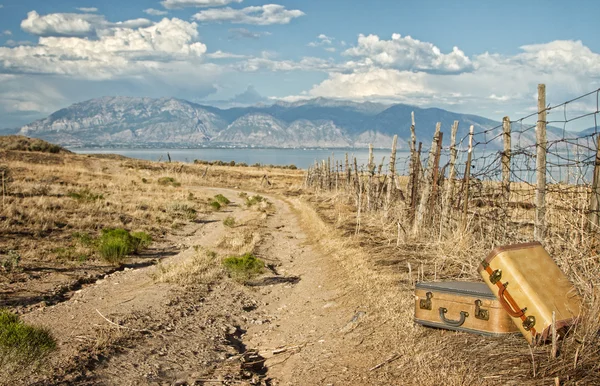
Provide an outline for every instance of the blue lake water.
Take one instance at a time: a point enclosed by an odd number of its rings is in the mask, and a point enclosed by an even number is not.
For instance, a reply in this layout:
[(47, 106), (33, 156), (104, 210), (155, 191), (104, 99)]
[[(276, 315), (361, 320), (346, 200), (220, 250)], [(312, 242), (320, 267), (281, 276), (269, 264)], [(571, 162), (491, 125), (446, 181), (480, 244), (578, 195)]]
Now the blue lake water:
[[(160, 160), (165, 161), (168, 153), (173, 161), (190, 162), (197, 160), (214, 161), (218, 160), (228, 162), (233, 160), (237, 163), (243, 162), (249, 165), (257, 163), (265, 165), (295, 165), (299, 168), (305, 169), (317, 162), (329, 158), (343, 162), (347, 152), (350, 158), (356, 157), (358, 165), (365, 165), (368, 161), (368, 149), (271, 149), (239, 148), (235, 149), (223, 148), (179, 149), (117, 149), (95, 148), (93, 149), (70, 149), (79, 154), (117, 154), (133, 158), (156, 161)], [(374, 150), (374, 159), (376, 164), (380, 164), (383, 156), (386, 161), (386, 167), (389, 162), (390, 150)], [(397, 159), (398, 166), (402, 166), (409, 157), (409, 152), (398, 152)]]

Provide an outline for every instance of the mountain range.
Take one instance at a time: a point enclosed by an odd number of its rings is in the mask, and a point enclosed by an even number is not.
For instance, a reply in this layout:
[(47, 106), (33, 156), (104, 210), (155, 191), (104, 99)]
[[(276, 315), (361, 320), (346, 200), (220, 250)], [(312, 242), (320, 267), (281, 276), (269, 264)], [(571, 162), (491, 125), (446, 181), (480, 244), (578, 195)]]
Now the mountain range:
[[(46, 118), (35, 121), (18, 129), (17, 134), (39, 138), (65, 146), (74, 147), (100, 146), (105, 147), (212, 147), (231, 146), (235, 147), (320, 148), (363, 148), (371, 144), (378, 148), (390, 148), (394, 134), (398, 135), (398, 149), (407, 149), (410, 138), (411, 111), (415, 113), (417, 139), (426, 149), (431, 142), (436, 123), (441, 121), (445, 144), (449, 142), (451, 125), (455, 119), (459, 121), (458, 139), (466, 137), (470, 126), (474, 125), (477, 142), (487, 142), (490, 149), (502, 149), (501, 123), (479, 116), (452, 112), (437, 108), (421, 108), (403, 104), (387, 105), (368, 102), (360, 103), (320, 98), (295, 102), (278, 102), (271, 105), (261, 105), (223, 109), (173, 98), (104, 97), (77, 103), (57, 111)], [(535, 143), (535, 131), (531, 130), (520, 135), (518, 141), (523, 146)], [(562, 129), (548, 128), (548, 141), (563, 135)]]

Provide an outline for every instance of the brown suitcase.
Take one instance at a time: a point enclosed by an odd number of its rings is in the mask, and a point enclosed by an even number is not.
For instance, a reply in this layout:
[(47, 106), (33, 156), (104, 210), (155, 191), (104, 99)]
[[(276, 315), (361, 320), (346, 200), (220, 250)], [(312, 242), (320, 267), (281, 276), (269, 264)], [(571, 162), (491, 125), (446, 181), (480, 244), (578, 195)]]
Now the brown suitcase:
[(518, 330), (495, 296), (483, 282), (417, 282), (415, 293), (416, 302), (414, 322), (426, 326), (475, 333), (484, 335), (497, 336), (513, 333), (518, 333)]
[(491, 290), (497, 295), (498, 299), (519, 329), (530, 343), (536, 343), (546, 340), (551, 328), (553, 311), (555, 316), (557, 330), (575, 324), (580, 314), (581, 301), (574, 287), (538, 241), (532, 243), (518, 244), (495, 248), (482, 262), (478, 269), (484, 280)]

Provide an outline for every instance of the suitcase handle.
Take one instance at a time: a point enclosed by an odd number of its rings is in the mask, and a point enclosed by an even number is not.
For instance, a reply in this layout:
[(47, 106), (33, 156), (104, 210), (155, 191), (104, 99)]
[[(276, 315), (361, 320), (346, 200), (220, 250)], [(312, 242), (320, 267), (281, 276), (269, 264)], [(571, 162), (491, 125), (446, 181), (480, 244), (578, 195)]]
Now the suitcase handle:
[(466, 317), (470, 316), (469, 315), (468, 312), (462, 311), (460, 313), (460, 318), (458, 321), (447, 319), (445, 316), (447, 309), (443, 307), (439, 307), (439, 316), (442, 321), (443, 322), (448, 325), (454, 327), (459, 327), (463, 325), (465, 321)]
[[(506, 287), (505, 285), (501, 285), (498, 292), (498, 297), (499, 301), (508, 314), (513, 317), (519, 318), (525, 314), (523, 310), (514, 311), (510, 304), (516, 305), (516, 303), (508, 293), (505, 295)], [(508, 302), (505, 296), (509, 296)]]

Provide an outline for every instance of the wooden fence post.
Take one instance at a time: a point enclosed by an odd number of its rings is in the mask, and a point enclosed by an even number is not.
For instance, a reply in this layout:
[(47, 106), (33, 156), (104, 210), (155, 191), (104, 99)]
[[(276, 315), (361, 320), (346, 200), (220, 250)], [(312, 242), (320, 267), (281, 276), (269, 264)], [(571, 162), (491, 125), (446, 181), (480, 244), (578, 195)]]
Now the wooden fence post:
[(415, 161), (412, 167), (410, 181), (411, 179), (411, 186), (410, 211), (409, 216), (410, 220), (413, 225), (416, 215), (417, 199), (419, 192), (419, 184), (421, 164), (421, 159), (420, 157), (422, 149), (422, 142), (419, 142), (418, 150), (415, 154)]
[(443, 132), (440, 132), (437, 141), (436, 151), (434, 159), (432, 189), (431, 197), (429, 199), (429, 213), (426, 220), (428, 221), (433, 218), (433, 214), (438, 191), (439, 175), (439, 164), (441, 155), (443, 136)]
[(441, 221), (443, 222), (442, 228), (446, 228), (449, 222), (450, 218), (449, 219), (454, 195), (454, 191), (456, 172), (456, 167), (455, 165), (457, 156), (456, 141), (456, 136), (459, 124), (459, 121), (454, 121), (453, 125), (451, 129), (450, 150), (449, 168), (448, 184), (446, 190), (445, 198), (443, 202), (443, 209)]
[(373, 145), (369, 143), (369, 153), (367, 169), (368, 169), (368, 174), (366, 190), (367, 202), (367, 211), (371, 210), (372, 202), (372, 182), (375, 169), (373, 149)]
[(464, 197), (462, 219), (462, 224), (461, 226), (463, 231), (467, 229), (468, 215), (469, 189), (470, 183), (470, 172), (472, 159), (473, 139), (474, 131), (474, 127), (475, 126), (471, 125), (469, 135), (469, 144), (467, 160), (464, 179), (464, 187), (465, 185), (464, 193)]
[[(414, 178), (412, 173), (415, 169), (416, 159), (416, 138), (415, 127), (414, 112), (411, 112), (411, 121), (412, 123), (410, 128), (411, 136), (411, 140), (409, 144), (410, 146), (410, 154), (409, 173), (410, 173), (408, 185), (408, 194), (409, 192), (411, 202), (415, 199), (412, 195), (413, 189), (413, 182)], [(413, 215), (414, 217), (414, 212)]]
[(389, 176), (387, 187), (386, 202), (386, 211), (388, 211), (391, 202), (392, 194), (392, 189), (395, 188), (394, 182), (395, 178), (395, 174), (396, 152), (398, 135), (394, 135), (390, 157), (389, 172), (388, 170)]
[(546, 234), (546, 224), (545, 217), (546, 207), (545, 203), (546, 181), (546, 154), (547, 150), (546, 127), (547, 110), (546, 109), (546, 92), (544, 84), (538, 84), (538, 119), (536, 127), (536, 139), (537, 145), (536, 168), (537, 181), (536, 192), (536, 207), (534, 229), (534, 239), (542, 242)]
[(506, 115), (503, 119), (503, 137), (504, 149), (502, 155), (502, 189), (504, 213), (502, 214), (503, 220), (503, 228), (502, 232), (505, 237), (507, 230), (507, 224), (509, 216), (508, 209), (509, 211), (510, 193), (510, 184), (511, 162), (511, 123), (509, 117)]
[(594, 171), (593, 177), (592, 188), (589, 207), (589, 211), (590, 231), (598, 231), (600, 224), (600, 213), (598, 212), (600, 208), (600, 135), (597, 133), (597, 148)]
[(434, 170), (435, 153), (437, 150), (437, 145), (439, 138), (441, 126), (441, 122), (437, 122), (428, 159), (428, 164), (424, 179), (425, 183), (416, 215), (416, 220), (413, 226), (413, 233), (418, 234), (425, 220), (426, 211), (432, 191), (432, 181)]
[(346, 189), (348, 190), (350, 184), (351, 178), (351, 170), (349, 166), (349, 164), (348, 153), (345, 153), (345, 162), (346, 180)]

